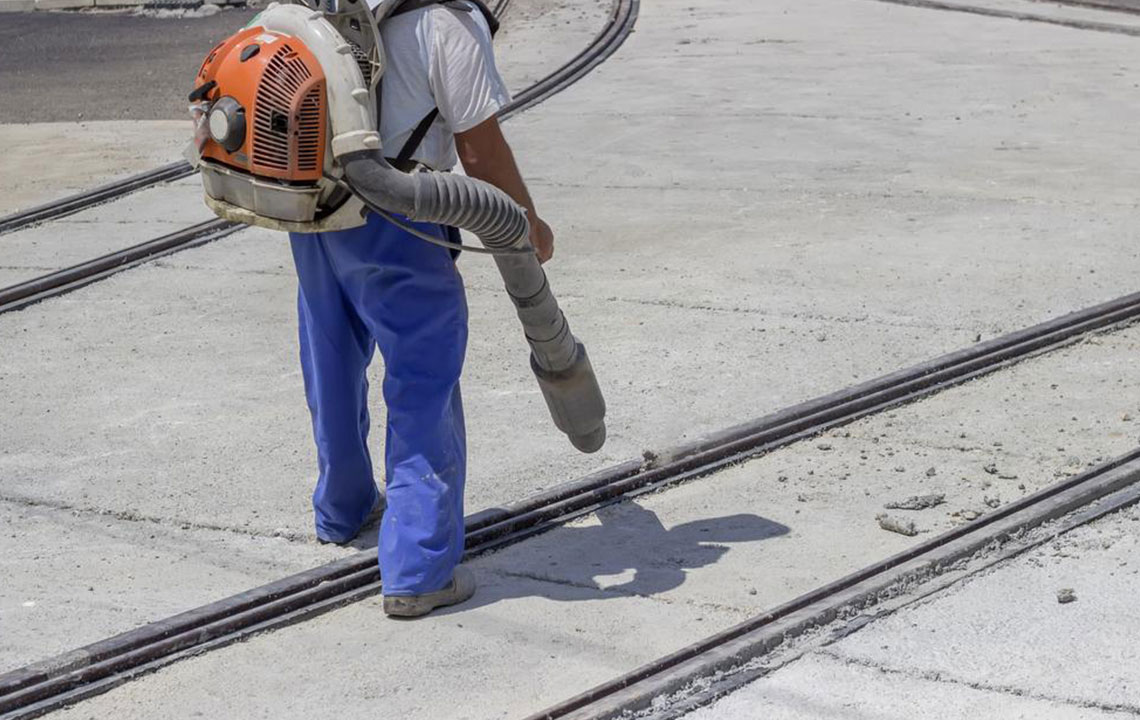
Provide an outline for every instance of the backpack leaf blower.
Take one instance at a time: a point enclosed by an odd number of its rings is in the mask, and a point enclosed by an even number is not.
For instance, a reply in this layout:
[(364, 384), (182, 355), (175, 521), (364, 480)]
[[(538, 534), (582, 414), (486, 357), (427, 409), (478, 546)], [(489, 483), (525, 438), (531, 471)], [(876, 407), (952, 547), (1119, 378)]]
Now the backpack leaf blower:
[(378, 85), (385, 67), (379, 25), (402, 1), (385, 0), (372, 12), (364, 0), (311, 0), (314, 4), (272, 3), (243, 30), (214, 47), (201, 65), (189, 100), (196, 133), (188, 154), (200, 170), (207, 205), (222, 219), (279, 230), (314, 233), (361, 226), (368, 210), (402, 215), (412, 220), (459, 227), (474, 233), (496, 262), (531, 349), (531, 366), (556, 426), (583, 452), (596, 452), (605, 443), (605, 403), (584, 346), (574, 337), (528, 241), (529, 226), (525, 211), (500, 189), (473, 178), (435, 171), (402, 172), (386, 161), (377, 127)]

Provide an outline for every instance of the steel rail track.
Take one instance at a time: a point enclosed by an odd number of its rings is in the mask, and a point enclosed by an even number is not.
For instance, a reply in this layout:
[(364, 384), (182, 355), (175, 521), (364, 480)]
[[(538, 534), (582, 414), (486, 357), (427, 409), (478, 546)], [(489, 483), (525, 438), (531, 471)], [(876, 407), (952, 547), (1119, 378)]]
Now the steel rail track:
[(94, 188), (12, 214), (0, 218), (0, 235), (73, 214), (117, 199), (152, 186), (186, 177), (196, 172), (186, 161), (178, 161)]
[[(225, 237), (242, 228), (237, 224), (218, 218), (21, 283), (0, 289), (0, 314), (21, 309), (45, 299), (62, 295), (147, 261)], [(639, 0), (615, 0), (610, 18), (602, 30), (586, 48), (553, 72), (518, 93), (499, 113), (499, 119), (505, 120), (542, 102), (573, 84), (617, 50), (631, 31), (636, 18)], [(82, 210), (123, 196), (152, 185), (187, 176), (196, 172), (186, 163), (170, 165), (51, 204), (19, 214), (33, 219), (20, 220), (18, 216), (0, 219), (0, 233)], [(495, 7), (496, 15), (503, 16), (509, 7), (511, 0), (501, 0)]]
[[(1087, 333), (1140, 319), (1140, 292), (991, 340), (778, 412), (662, 454), (667, 459), (657, 464), (632, 460), (508, 505), (473, 514), (466, 521), (468, 558), (524, 540), (606, 505), (705, 475), (871, 413), (913, 401), (1045, 351), (1062, 346)], [(374, 552), (362, 552), (104, 640), (57, 657), (0, 675), (0, 719), (29, 718), (106, 690), (180, 658), (239, 641), (255, 633), (287, 625), (381, 592), (381, 585)]]
[(179, 251), (199, 246), (227, 236), (240, 229), (241, 225), (220, 219), (212, 219), (183, 229), (22, 283), (0, 289), (0, 314), (21, 309), (45, 299), (65, 294), (132, 267)]
[[(642, 710), (656, 720), (672, 720), (767, 674), (771, 669), (748, 665), (791, 639), (841, 618), (843, 612), (871, 608), (903, 584), (930, 579), (953, 564), (997, 547), (997, 557), (990, 565), (1034, 548), (1076, 527), (1140, 501), (1140, 448), (1077, 476), (1051, 486), (975, 520), (809, 592), (782, 605), (697, 642), (531, 716), (526, 720), (612, 720), (635, 717)], [(1007, 550), (1000, 546), (1043, 524), (1076, 513), (1057, 529), (1017, 543)], [(712, 685), (671, 707), (667, 696), (703, 680)]]

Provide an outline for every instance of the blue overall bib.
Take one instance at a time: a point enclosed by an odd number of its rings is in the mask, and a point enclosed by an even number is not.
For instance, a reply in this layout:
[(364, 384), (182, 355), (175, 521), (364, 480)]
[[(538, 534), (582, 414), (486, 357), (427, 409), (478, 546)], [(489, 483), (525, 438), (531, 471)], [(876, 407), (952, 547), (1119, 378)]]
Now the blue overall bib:
[[(299, 282), (298, 304), (301, 365), (318, 454), (319, 476), (313, 499), (318, 537), (340, 543), (357, 533), (379, 496), (366, 441), (369, 425), (367, 367), (377, 346), (385, 363), (383, 397), (387, 410), (385, 469), (387, 507), (381, 524), (378, 554), (385, 595), (409, 595), (435, 591), (447, 585), (464, 552), (463, 497), (466, 468), (465, 432), (459, 384), (467, 338), (467, 306), (462, 280), (449, 250), (423, 241), (370, 212), (366, 226), (349, 230), (311, 234), (289, 234)], [(447, 238), (447, 229), (437, 225), (408, 223), (429, 234)]]

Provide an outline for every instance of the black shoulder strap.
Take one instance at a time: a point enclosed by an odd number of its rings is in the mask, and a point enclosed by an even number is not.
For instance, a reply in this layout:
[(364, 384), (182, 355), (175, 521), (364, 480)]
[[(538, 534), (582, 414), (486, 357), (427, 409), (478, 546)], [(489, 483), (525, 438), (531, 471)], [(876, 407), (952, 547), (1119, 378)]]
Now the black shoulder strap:
[[(409, 136), (400, 151), (396, 159), (398, 165), (403, 165), (409, 162), (423, 141), (435, 120), (439, 115), (439, 109), (435, 108), (422, 119)], [(403, 13), (436, 4), (446, 4), (452, 0), (406, 0), (388, 15), (389, 18)], [(495, 16), (482, 0), (467, 0), (475, 5), (485, 19), (492, 37), (496, 34), (499, 28), (499, 22)]]
[(411, 160), (412, 156), (422, 142), (430, 128), (439, 114), (439, 108), (435, 108), (425, 116), (414, 129), (401, 149), (396, 159), (398, 165), (404, 164)]

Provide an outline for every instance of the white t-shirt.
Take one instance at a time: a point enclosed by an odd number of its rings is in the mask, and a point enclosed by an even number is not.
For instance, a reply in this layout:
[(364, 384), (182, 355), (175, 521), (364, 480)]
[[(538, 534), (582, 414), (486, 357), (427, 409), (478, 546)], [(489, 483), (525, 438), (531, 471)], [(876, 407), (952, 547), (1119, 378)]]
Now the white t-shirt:
[(440, 113), (412, 158), (436, 170), (450, 170), (457, 162), (453, 134), (471, 129), (491, 117), (510, 101), (510, 94), (495, 65), (490, 31), (480, 11), (470, 2), (455, 2), (471, 11), (441, 4), (410, 11), (385, 20), (380, 30), (388, 64), (382, 79), (380, 133), (386, 157), (396, 157), (413, 130), (426, 115), (438, 107)]

